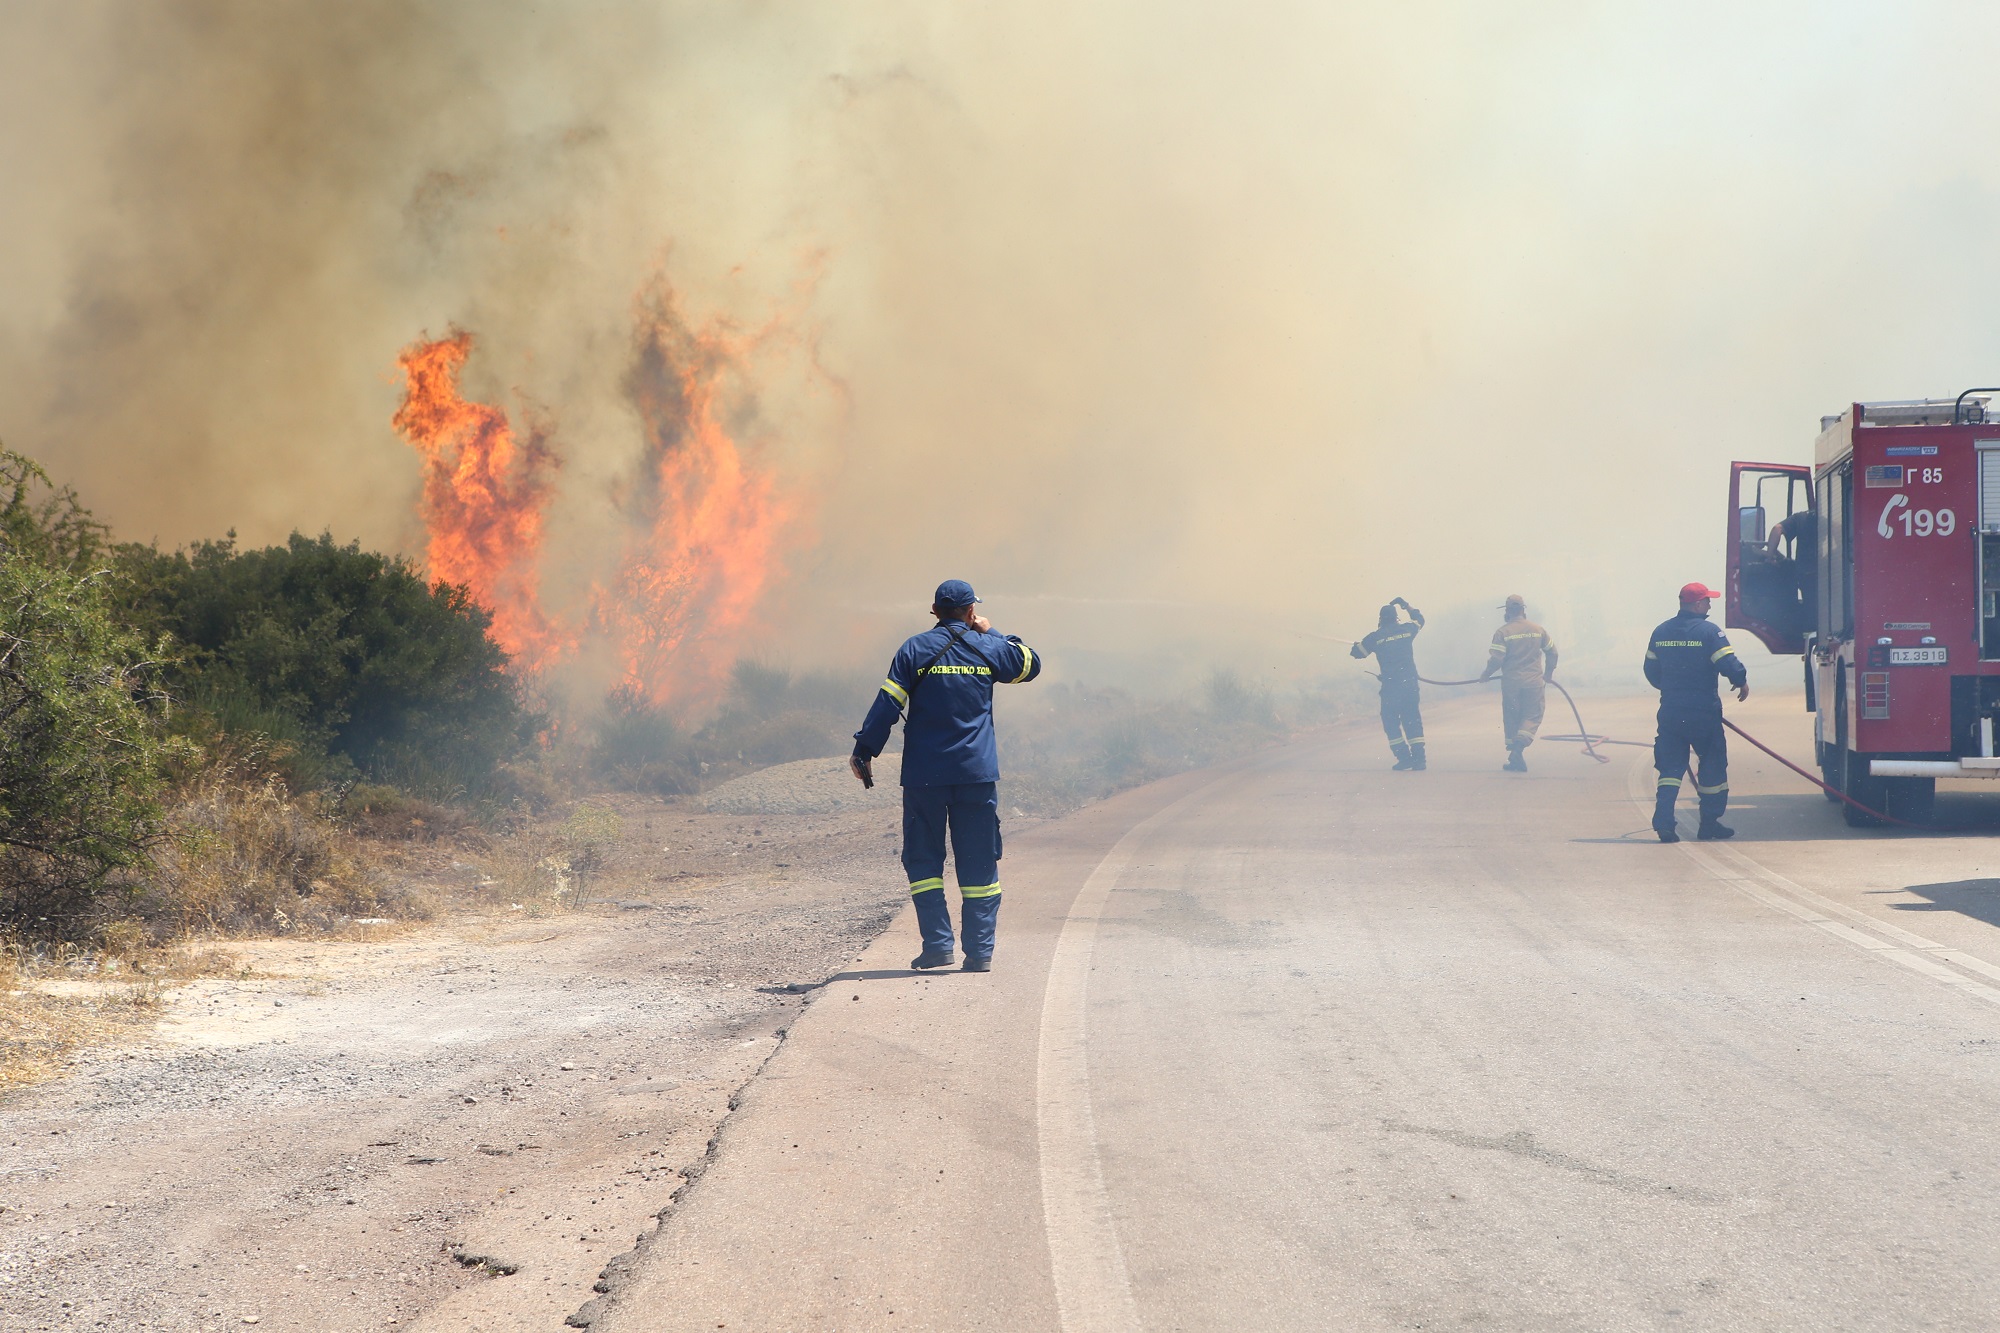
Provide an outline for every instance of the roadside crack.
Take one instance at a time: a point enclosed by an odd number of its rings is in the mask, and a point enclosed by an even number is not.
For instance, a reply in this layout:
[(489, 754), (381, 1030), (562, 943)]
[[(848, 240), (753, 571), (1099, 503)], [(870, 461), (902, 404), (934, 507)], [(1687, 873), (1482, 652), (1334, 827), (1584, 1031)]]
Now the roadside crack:
[(631, 1272), (661, 1234), (670, 1215), (680, 1205), (719, 1157), (724, 1136), (746, 1093), (784, 1049), (789, 1037), (789, 1026), (775, 1031), (776, 1045), (729, 1096), (724, 1114), (711, 1136), (701, 1157), (680, 1169), (682, 1180), (662, 1207), (652, 1215), (656, 1224), (652, 1230), (640, 1233), (633, 1248), (608, 1259), (592, 1288), (598, 1294), (564, 1319), (565, 1328), (589, 1329), (610, 1310)]

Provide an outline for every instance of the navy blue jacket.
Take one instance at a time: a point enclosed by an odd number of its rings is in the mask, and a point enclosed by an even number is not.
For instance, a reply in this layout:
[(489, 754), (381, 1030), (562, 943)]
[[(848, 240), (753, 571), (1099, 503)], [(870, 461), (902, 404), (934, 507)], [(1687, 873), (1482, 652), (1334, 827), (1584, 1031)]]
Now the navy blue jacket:
[(1371, 653), (1376, 655), (1381, 668), (1380, 679), (1382, 685), (1418, 684), (1419, 678), (1413, 655), (1413, 640), (1426, 624), (1422, 613), (1414, 608), (1409, 608), (1410, 621), (1380, 628), (1365, 635), (1363, 640), (1351, 645), (1350, 655), (1361, 660)]
[(1661, 708), (1721, 713), (1721, 705), (1717, 689), (1717, 677), (1726, 677), (1732, 686), (1740, 687), (1747, 682), (1747, 672), (1722, 631), (1701, 614), (1684, 611), (1655, 628), (1644, 659), (1644, 671), (1648, 682), (1661, 691)]
[[(880, 754), (898, 717), (907, 709), (901, 782), (904, 787), (925, 787), (998, 781), (999, 768), (992, 714), (992, 693), (995, 683), (1022, 683), (1038, 677), (1043, 661), (1017, 637), (978, 632), (958, 621), (945, 622), (907, 640), (897, 653), (856, 739), (855, 755), (871, 758)], [(934, 667), (923, 669), (945, 648)], [(954, 631), (960, 639), (947, 648)]]

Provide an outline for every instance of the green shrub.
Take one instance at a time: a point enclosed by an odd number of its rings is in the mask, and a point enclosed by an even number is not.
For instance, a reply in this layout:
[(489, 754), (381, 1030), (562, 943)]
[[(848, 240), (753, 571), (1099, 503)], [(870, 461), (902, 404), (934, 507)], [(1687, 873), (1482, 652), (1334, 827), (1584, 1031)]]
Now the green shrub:
[(79, 575), (99, 566), (106, 552), (107, 526), (94, 519), (71, 488), (56, 488), (43, 469), (28, 458), (0, 447), (0, 524), (0, 549), (39, 565)]
[(160, 700), (146, 685), (141, 641), (115, 624), (107, 610), (103, 574), (80, 575), (37, 563), (12, 549), (0, 553), (0, 918), (36, 934), (73, 932), (113, 873), (139, 863), (162, 832), (157, 794), (163, 752), (149, 708)]
[(428, 584), (408, 563), (321, 537), (294, 534), (286, 545), (239, 552), (233, 537), (170, 554), (131, 544), (116, 552), (122, 613), (145, 634), (177, 648), (166, 677), (174, 696), (224, 731), (264, 735), (286, 749), (290, 784), (304, 789), (363, 776), (443, 798), (482, 790), (497, 765), (519, 751), (532, 730), (500, 649), (487, 634), (491, 617), (459, 588)]

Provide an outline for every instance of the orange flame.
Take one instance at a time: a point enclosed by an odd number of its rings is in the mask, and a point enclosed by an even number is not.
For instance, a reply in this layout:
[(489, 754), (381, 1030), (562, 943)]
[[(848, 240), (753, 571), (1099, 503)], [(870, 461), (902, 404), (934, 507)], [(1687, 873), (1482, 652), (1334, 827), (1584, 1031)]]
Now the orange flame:
[(624, 386), (643, 423), (644, 452), (638, 517), (643, 523), (608, 594), (600, 597), (597, 615), (619, 647), (626, 683), (656, 703), (703, 694), (718, 681), (734, 633), (748, 621), (769, 577), (781, 534), (792, 514), (769, 473), (752, 468), (718, 417), (725, 378), (742, 364), (743, 349), (719, 323), (699, 333), (689, 328), (666, 281), (658, 278), (638, 295), (633, 360)]
[(503, 410), (463, 399), (457, 377), (474, 341), (469, 333), (414, 344), (400, 355), (407, 395), (392, 424), (425, 459), (422, 516), (428, 531), (428, 567), (433, 578), (465, 585), (494, 615), (494, 636), (522, 666), (535, 671), (573, 657), (589, 642), (607, 645), (627, 687), (653, 703), (706, 701), (720, 684), (737, 636), (765, 590), (796, 506), (781, 494), (774, 474), (751, 463), (723, 423), (731, 377), (744, 371), (753, 344), (719, 321), (699, 331), (690, 328), (664, 278), (655, 278), (636, 298), (633, 359), (623, 385), (644, 430), (639, 475), (628, 508), (632, 531), (613, 568), (599, 577), (585, 625), (565, 624), (545, 613), (539, 601), (544, 517), (558, 460), (543, 429), (518, 442)]
[(518, 664), (531, 670), (547, 665), (561, 649), (561, 637), (540, 610), (538, 592), (544, 512), (552, 494), (551, 474), (560, 466), (542, 430), (532, 428), (525, 442), (518, 442), (503, 410), (463, 398), (457, 377), (475, 341), (469, 333), (456, 330), (449, 338), (412, 344), (398, 358), (406, 379), (405, 399), (391, 423), (425, 459), (421, 515), (428, 531), (427, 567), (432, 578), (464, 587), (493, 614), (493, 636)]

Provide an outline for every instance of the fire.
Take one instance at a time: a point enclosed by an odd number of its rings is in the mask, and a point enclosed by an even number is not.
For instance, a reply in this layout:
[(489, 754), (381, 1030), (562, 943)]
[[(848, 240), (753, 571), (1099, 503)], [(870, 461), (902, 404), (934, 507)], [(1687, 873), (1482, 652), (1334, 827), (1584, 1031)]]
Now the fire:
[(425, 459), (421, 513), (428, 532), (427, 567), (432, 578), (464, 587), (493, 614), (493, 636), (519, 666), (534, 670), (548, 664), (561, 649), (560, 636), (539, 607), (539, 566), (545, 509), (553, 493), (551, 477), (559, 464), (541, 430), (518, 442), (503, 410), (464, 399), (457, 378), (474, 342), (471, 334), (457, 330), (449, 338), (412, 344), (398, 358), (406, 379), (405, 399), (391, 423)]
[(692, 329), (666, 281), (656, 278), (640, 292), (635, 305), (633, 356), (623, 387), (643, 427), (640, 454), (625, 514), (631, 530), (611, 567), (597, 571), (588, 610), (569, 620), (545, 613), (539, 598), (544, 560), (543, 523), (559, 462), (548, 430), (534, 429), (518, 440), (503, 409), (463, 399), (457, 377), (474, 343), (470, 333), (415, 344), (401, 355), (407, 395), (392, 424), (425, 459), (422, 516), (428, 531), (428, 569), (436, 579), (464, 585), (494, 614), (494, 637), (530, 671), (555, 666), (593, 648), (608, 649), (626, 687), (653, 703), (702, 702), (719, 686), (738, 635), (756, 610), (797, 507), (781, 490), (775, 474), (751, 460), (725, 425), (730, 391), (746, 371), (753, 344), (722, 321)]
[(644, 525), (597, 613), (618, 645), (627, 684), (659, 703), (699, 693), (718, 679), (732, 634), (748, 620), (764, 588), (791, 508), (780, 498), (771, 474), (751, 468), (718, 416), (727, 375), (742, 364), (742, 351), (722, 325), (698, 333), (690, 329), (665, 281), (655, 280), (637, 299), (633, 362), (624, 386), (641, 419), (645, 439), (638, 515)]

